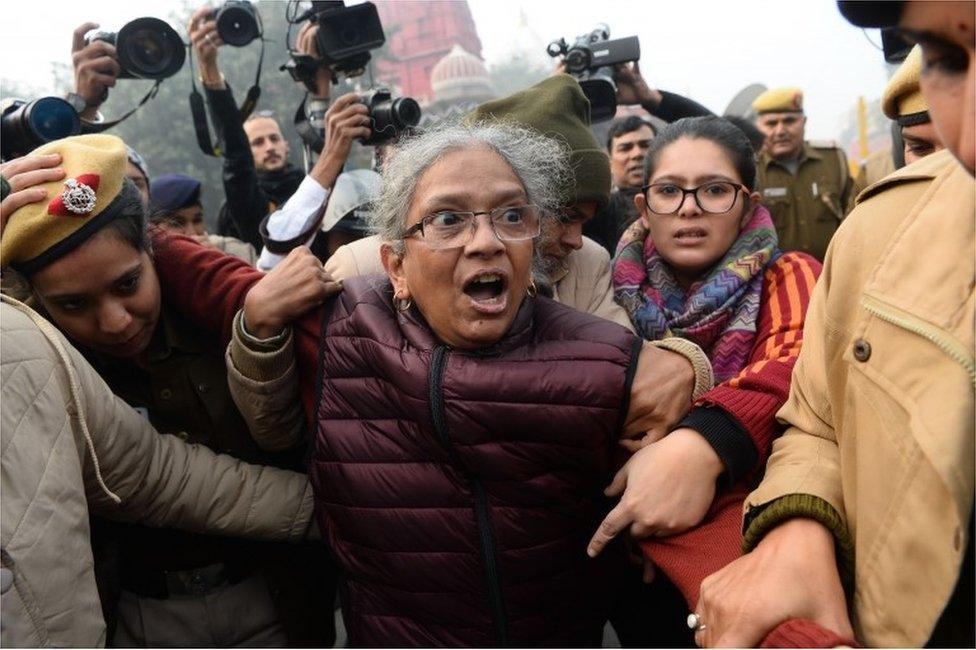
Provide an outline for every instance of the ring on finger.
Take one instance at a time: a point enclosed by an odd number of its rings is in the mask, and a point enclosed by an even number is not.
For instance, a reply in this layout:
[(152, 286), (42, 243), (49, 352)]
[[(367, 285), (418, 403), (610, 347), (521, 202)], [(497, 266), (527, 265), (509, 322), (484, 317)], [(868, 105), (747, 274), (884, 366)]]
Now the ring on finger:
[(208, 32), (205, 36), (205, 39), (208, 43), (212, 45), (213, 43), (213, 41), (211, 33)]
[(697, 633), (706, 629), (706, 625), (703, 621), (700, 615), (696, 613), (692, 613), (687, 616), (686, 622), (688, 627), (693, 630)]

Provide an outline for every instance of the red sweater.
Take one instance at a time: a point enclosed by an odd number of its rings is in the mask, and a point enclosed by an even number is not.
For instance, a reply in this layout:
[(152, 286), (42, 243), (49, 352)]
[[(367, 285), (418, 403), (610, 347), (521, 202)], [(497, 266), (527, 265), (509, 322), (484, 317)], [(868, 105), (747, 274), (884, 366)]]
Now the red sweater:
[[(696, 406), (717, 406), (747, 433), (758, 453), (757, 469), (764, 469), (773, 439), (780, 429), (774, 417), (788, 397), (792, 371), (801, 348), (805, 317), (811, 294), (822, 269), (821, 263), (803, 253), (794, 252), (781, 255), (765, 272), (756, 341), (747, 366), (737, 375), (702, 396)], [(692, 609), (697, 602), (701, 580), (740, 556), (742, 503), (750, 488), (745, 481), (740, 481), (731, 490), (717, 498), (701, 524), (685, 533), (663, 538), (653, 538), (640, 542), (645, 555), (657, 565), (681, 591)]]
[[(792, 371), (801, 347), (805, 317), (811, 294), (823, 266), (805, 253), (791, 252), (782, 255), (765, 270), (755, 343), (747, 364), (736, 376), (715, 387), (696, 402), (696, 409), (680, 424), (698, 430), (712, 445), (725, 463), (733, 482), (764, 468), (777, 427), (775, 414), (787, 399)], [(730, 436), (730, 429), (740, 429), (742, 433)], [(751, 442), (753, 450), (745, 440), (746, 435)]]

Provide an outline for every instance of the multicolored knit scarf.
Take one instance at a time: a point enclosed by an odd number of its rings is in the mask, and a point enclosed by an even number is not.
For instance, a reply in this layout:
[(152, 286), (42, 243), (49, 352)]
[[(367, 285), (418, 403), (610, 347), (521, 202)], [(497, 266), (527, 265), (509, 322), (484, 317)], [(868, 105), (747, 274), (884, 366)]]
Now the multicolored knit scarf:
[(711, 361), (717, 383), (733, 377), (745, 366), (755, 341), (764, 270), (777, 253), (778, 239), (768, 209), (759, 205), (750, 220), (721, 260), (702, 278), (685, 291), (675, 278), (670, 266), (657, 252), (647, 230), (639, 220), (634, 222), (620, 240), (614, 262), (613, 279), (615, 300), (627, 310), (638, 334), (649, 341), (675, 335), (693, 341), (705, 350)]

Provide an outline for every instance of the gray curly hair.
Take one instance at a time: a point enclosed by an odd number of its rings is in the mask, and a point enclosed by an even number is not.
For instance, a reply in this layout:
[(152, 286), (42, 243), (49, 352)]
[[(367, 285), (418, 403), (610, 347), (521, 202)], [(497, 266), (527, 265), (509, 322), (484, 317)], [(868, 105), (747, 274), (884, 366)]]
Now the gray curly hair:
[(505, 160), (524, 186), (529, 202), (542, 209), (543, 214), (552, 213), (561, 206), (560, 188), (565, 186), (572, 175), (568, 152), (560, 143), (533, 130), (511, 124), (481, 122), (477, 123), (458, 123), (443, 125), (405, 141), (384, 165), (382, 188), (374, 206), (370, 220), (371, 229), (386, 241), (392, 242), (398, 251), (402, 251), (406, 217), (418, 182), (426, 170), (449, 152), (470, 148), (484, 148), (495, 152)]

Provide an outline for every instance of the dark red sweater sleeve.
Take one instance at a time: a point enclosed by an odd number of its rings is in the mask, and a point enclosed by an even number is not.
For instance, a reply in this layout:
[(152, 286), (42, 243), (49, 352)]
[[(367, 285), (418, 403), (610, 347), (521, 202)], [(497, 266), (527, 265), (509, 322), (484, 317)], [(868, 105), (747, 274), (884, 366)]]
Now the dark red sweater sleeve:
[(778, 431), (775, 415), (788, 398), (792, 371), (801, 348), (805, 318), (811, 295), (822, 268), (820, 263), (805, 253), (791, 252), (783, 255), (768, 267), (765, 273), (760, 311), (757, 323), (757, 337), (748, 363), (736, 376), (712, 389), (700, 398), (696, 405), (700, 407), (717, 407), (731, 417), (749, 437), (757, 453), (755, 469), (764, 467), (769, 454), (772, 441)]
[[(153, 232), (154, 265), (158, 274), (164, 300), (188, 320), (206, 333), (218, 336), (221, 347), (225, 347), (231, 339), (234, 315), (243, 307), (244, 299), (252, 286), (265, 275), (237, 258), (203, 245), (188, 237), (168, 234), (158, 230)], [(296, 348), (296, 359), (301, 397), (307, 414), (313, 413), (318, 363), (319, 338), (323, 311), (316, 308), (293, 324)]]

